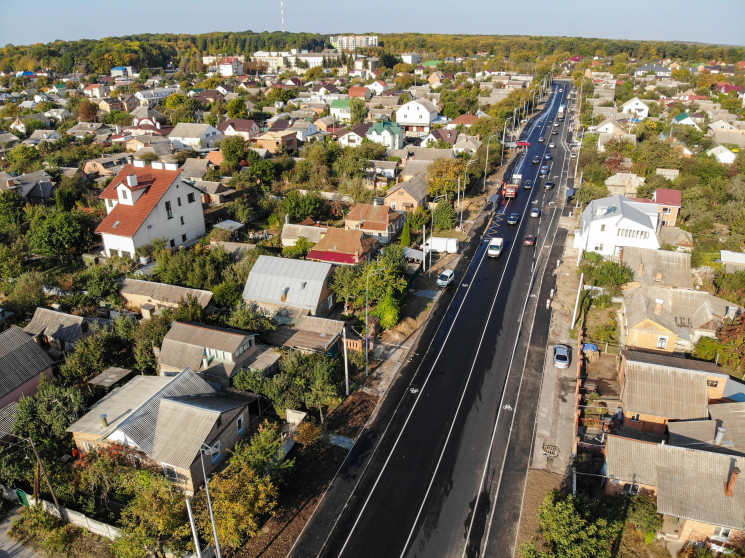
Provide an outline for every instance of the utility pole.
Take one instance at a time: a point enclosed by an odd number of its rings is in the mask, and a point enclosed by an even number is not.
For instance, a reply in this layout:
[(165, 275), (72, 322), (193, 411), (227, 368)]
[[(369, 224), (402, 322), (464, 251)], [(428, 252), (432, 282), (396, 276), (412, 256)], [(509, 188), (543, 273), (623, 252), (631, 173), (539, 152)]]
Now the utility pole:
[(345, 392), (346, 396), (349, 396), (349, 381), (348, 366), (347, 349), (346, 332), (346, 328), (344, 325), (343, 330), (343, 344), (344, 358), (345, 380)]
[(57, 500), (56, 495), (52, 487), (47, 475), (46, 470), (42, 462), (34, 444), (33, 440), (29, 437), (27, 438), (36, 457), (37, 461), (37, 466), (41, 471), (43, 475), (49, 490), (52, 496), (55, 505), (60, 517), (63, 521), (67, 521)]

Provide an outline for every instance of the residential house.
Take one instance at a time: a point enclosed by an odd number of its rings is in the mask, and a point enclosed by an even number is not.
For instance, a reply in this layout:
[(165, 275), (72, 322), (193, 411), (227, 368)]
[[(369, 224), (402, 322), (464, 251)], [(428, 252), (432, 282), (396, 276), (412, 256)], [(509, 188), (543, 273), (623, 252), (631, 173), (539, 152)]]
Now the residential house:
[(0, 176), (0, 190), (11, 190), (15, 191), (23, 198), (30, 203), (35, 204), (50, 204), (55, 203), (55, 193), (57, 189), (56, 183), (52, 182), (52, 177), (44, 170), (34, 172), (12, 177), (10, 175)]
[(732, 402), (726, 395), (734, 390), (730, 384), (735, 384), (734, 391), (741, 393), (743, 384), (729, 377), (724, 387), (725, 392), (723, 401), (709, 405), (709, 420), (668, 422), (669, 441), (670, 445), (717, 452), (724, 452), (745, 457), (745, 402)]
[(354, 87), (351, 87), (348, 92), (348, 96), (351, 98), (356, 98), (365, 101), (369, 100), (372, 96), (372, 91), (366, 87), (362, 86), (358, 86)]
[(649, 106), (637, 97), (635, 97), (622, 104), (621, 109), (621, 113), (632, 115), (635, 120), (642, 120), (648, 117), (649, 113)]
[(404, 210), (414, 212), (418, 207), (427, 207), (428, 187), (425, 177), (422, 175), (418, 175), (407, 181), (399, 183), (392, 187), (386, 192), (385, 201), (385, 205), (396, 211)]
[(296, 152), (298, 148), (298, 143), (296, 131), (286, 130), (281, 132), (269, 131), (257, 136), (254, 140), (261, 148), (266, 149), (269, 153), (274, 154), (280, 153), (281, 151)]
[(199, 180), (203, 179), (211, 165), (210, 161), (206, 158), (202, 159), (191, 157), (186, 159), (181, 167), (181, 178), (186, 179), (190, 182), (194, 180)]
[(343, 330), (346, 324), (342, 321), (313, 316), (303, 315), (289, 323), (278, 325), (274, 330), (264, 334), (266, 341), (271, 345), (305, 353), (322, 353), (332, 358), (336, 357), (342, 349)]
[(242, 296), (246, 304), (252, 305), (265, 314), (273, 315), (277, 321), (286, 323), (302, 315), (325, 316), (330, 312), (336, 302), (329, 283), (333, 273), (333, 265), (325, 263), (260, 255), (249, 273)]
[(656, 495), (657, 512), (663, 515), (662, 536), (671, 541), (705, 543), (717, 552), (742, 547), (745, 542), (743, 531), (745, 512), (745, 484), (737, 479), (745, 463), (745, 458), (730, 454), (648, 442), (612, 435), (606, 439), (604, 472), (608, 480), (604, 483), (607, 494), (646, 492)]
[(218, 64), (219, 72), (222, 77), (227, 77), (239, 75), (243, 75), (244, 71), (243, 62), (237, 57), (224, 57)]
[(693, 238), (690, 232), (682, 230), (682, 229), (676, 226), (664, 226), (659, 229), (658, 234), (658, 240), (661, 246), (668, 246), (672, 247), (677, 251), (691, 253), (694, 248)]
[(124, 104), (120, 99), (116, 98), (111, 98), (107, 97), (98, 102), (98, 107), (100, 111), (106, 114), (110, 114), (115, 111), (126, 112), (126, 108)]
[(102, 123), (80, 122), (66, 131), (67, 135), (73, 136), (77, 138), (83, 138), (88, 135), (98, 135), (111, 134), (111, 130)]
[(330, 115), (334, 117), (338, 121), (347, 123), (351, 121), (351, 101), (348, 99), (337, 99), (332, 101), (330, 108)]
[(155, 88), (137, 91), (134, 95), (138, 99), (141, 106), (151, 107), (156, 105), (171, 95), (179, 92), (179, 87), (169, 87), (167, 88)]
[(676, 180), (681, 172), (677, 169), (672, 169), (658, 168), (655, 170), (655, 174), (662, 176), (667, 180), (672, 181)]
[(237, 135), (241, 136), (247, 141), (257, 136), (261, 133), (261, 130), (255, 121), (247, 119), (228, 119), (217, 124), (217, 129), (226, 137)]
[(126, 165), (132, 163), (133, 158), (131, 154), (123, 153), (115, 153), (117, 154), (107, 155), (94, 159), (89, 160), (84, 163), (83, 172), (90, 176), (99, 176), (103, 177), (114, 176)]
[(656, 64), (651, 65), (645, 65), (639, 66), (635, 69), (634, 74), (637, 77), (643, 77), (649, 75), (653, 75), (657, 77), (672, 77), (672, 72), (671, 68), (662, 65)]
[(303, 142), (307, 141), (311, 137), (313, 136), (319, 131), (313, 123), (303, 120), (297, 120), (292, 123), (288, 131), (295, 131), (298, 142)]
[(677, 352), (690, 352), (701, 337), (715, 338), (717, 332), (726, 319), (734, 319), (743, 313), (743, 308), (735, 304), (705, 292), (679, 288), (665, 288), (658, 286), (647, 285), (636, 288), (628, 289), (623, 292), (622, 321), (622, 329), (625, 333), (626, 346), (668, 353)]
[(676, 226), (678, 214), (682, 206), (682, 192), (679, 190), (657, 188), (653, 194), (653, 201), (658, 205), (660, 221), (661, 226), (666, 227), (672, 227)]
[(608, 119), (603, 121), (600, 125), (596, 126), (594, 131), (600, 133), (611, 134), (615, 136), (623, 136), (626, 131), (618, 122), (616, 119)]
[(59, 354), (73, 350), (78, 340), (88, 335), (90, 331), (88, 322), (86, 318), (40, 307), (36, 307), (32, 321), (24, 329), (41, 347), (54, 353)]
[(400, 149), (404, 147), (404, 130), (399, 124), (388, 121), (380, 121), (375, 123), (367, 130), (366, 137), (371, 141), (385, 146), (389, 149)]
[(695, 127), (696, 129), (700, 129), (694, 120), (688, 113), (684, 112), (674, 117), (671, 122), (671, 125), (682, 125)]
[(219, 130), (208, 124), (182, 123), (176, 125), (169, 135), (169, 138), (175, 147), (181, 149), (200, 149), (212, 147), (217, 142), (223, 139), (223, 134)]
[(371, 90), (374, 94), (380, 96), (385, 92), (390, 90), (390, 86), (386, 82), (381, 80), (377, 80), (367, 86), (367, 88)]
[(713, 157), (720, 163), (729, 165), (733, 164), (736, 158), (736, 154), (726, 147), (722, 145), (718, 145), (713, 148), (708, 150), (706, 153), (708, 156)]
[(338, 142), (342, 147), (356, 147), (362, 144), (362, 142), (367, 136), (369, 130), (373, 127), (373, 123), (362, 123), (364, 124), (359, 124), (347, 129), (337, 132)]
[(16, 117), (14, 121), (10, 124), (9, 128), (23, 134), (27, 134), (29, 123), (36, 121), (40, 123), (43, 128), (50, 128), (50, 121), (43, 113), (35, 113)]
[(345, 217), (345, 228), (349, 230), (360, 230), (364, 232), (368, 235), (379, 240), (381, 244), (385, 245), (392, 241), (402, 228), (406, 218), (405, 212), (394, 210), (390, 207), (386, 205), (362, 204), (356, 204)]
[(195, 180), (193, 184), (194, 187), (201, 192), (201, 199), (203, 204), (212, 205), (221, 205), (231, 200), (237, 190), (228, 187), (221, 182), (199, 180)]
[(624, 247), (619, 257), (620, 262), (630, 267), (634, 273), (634, 282), (626, 284), (627, 288), (633, 288), (644, 285), (670, 288), (693, 289), (693, 285), (690, 262), (691, 254), (667, 250), (661, 250), (633, 247)]
[(335, 117), (331, 116), (320, 118), (313, 122), (317, 129), (324, 132), (329, 132), (337, 126), (337, 121)]
[(182, 302), (186, 302), (191, 298), (195, 299), (202, 308), (206, 308), (210, 304), (213, 295), (211, 291), (177, 286), (168, 284), (135, 279), (125, 278), (122, 283), (119, 293), (124, 303), (125, 307), (132, 311), (142, 313), (143, 317), (150, 318), (159, 308), (177, 308)]
[(606, 179), (605, 184), (611, 196), (620, 196), (635, 197), (639, 187), (644, 185), (646, 179), (633, 173), (627, 172), (619, 172)]
[(4, 152), (9, 150), (13, 148), (20, 141), (18, 137), (14, 134), (9, 133), (5, 132), (6, 133), (0, 133), (0, 152)]
[(436, 107), (432, 102), (422, 99), (417, 99), (406, 103), (399, 108), (396, 112), (396, 121), (399, 125), (403, 126), (407, 137), (424, 137), (428, 135), (430, 131), (431, 123), (438, 117), (438, 111)]
[(446, 128), (451, 129), (456, 129), (460, 126), (468, 130), (473, 124), (475, 124), (479, 117), (475, 115), (465, 114), (466, 115), (461, 115), (452, 120), (447, 124)]
[(316, 224), (311, 225), (284, 223), (281, 234), (281, 241), (282, 247), (289, 247), (294, 246), (301, 237), (316, 245), (323, 237), (329, 228)]
[(101, 84), (90, 84), (84, 88), (83, 92), (86, 97), (90, 98), (101, 99), (107, 97), (107, 96), (111, 90), (108, 86)]
[(156, 239), (164, 239), (171, 248), (194, 242), (205, 234), (205, 221), (199, 191), (182, 180), (181, 171), (165, 170), (162, 164), (154, 164), (150, 167), (139, 167), (135, 165), (125, 165), (99, 196), (106, 204), (107, 214), (95, 231), (102, 236), (106, 256), (117, 255), (132, 258), (139, 247), (149, 244)]
[(219, 388), (231, 386), (232, 379), (242, 368), (251, 368), (267, 374), (276, 368), (280, 355), (272, 348), (257, 343), (256, 334), (194, 322), (181, 322), (177, 321), (172, 324), (161, 345), (158, 355), (158, 373), (163, 376), (174, 376), (187, 369), (194, 370), (212, 385)]
[(439, 128), (432, 131), (421, 141), (420, 145), (423, 147), (439, 147), (441, 142), (450, 146), (453, 146), (457, 141), (459, 134), (456, 129)]
[(133, 118), (133, 126), (149, 125), (155, 127), (166, 125), (168, 121), (167, 117), (163, 114), (151, 108), (144, 106), (139, 106), (131, 111), (131, 115)]
[(459, 134), (457, 142), (453, 146), (453, 151), (456, 155), (464, 152), (472, 155), (476, 153), (477, 151), (484, 143), (475, 136), (469, 136), (465, 134)]
[(37, 146), (44, 143), (54, 142), (61, 139), (61, 135), (55, 130), (37, 129), (32, 132), (28, 139), (22, 143)]
[[(192, 370), (188, 369), (172, 377), (156, 376), (137, 376), (95, 404), (91, 410), (68, 428), (79, 451), (87, 453), (113, 446), (126, 455), (134, 466), (157, 467), (184, 492), (190, 496), (203, 484), (203, 467), (208, 475), (220, 467), (235, 444), (249, 434), (251, 423), (259, 417), (248, 409), (259, 399), (255, 395), (232, 392), (219, 392)], [(213, 455), (202, 456), (203, 446), (211, 447)]]
[(745, 271), (745, 253), (726, 250), (720, 250), (720, 259), (725, 268), (725, 273), (732, 273)]
[(729, 376), (716, 364), (660, 354), (635, 350), (622, 350), (619, 370), (620, 398), (623, 411), (623, 423), (625, 427), (657, 434), (664, 434), (669, 422), (684, 420), (703, 420), (709, 418), (709, 404), (722, 401), (726, 383)]
[(574, 247), (586, 251), (592, 251), (604, 256), (617, 256), (623, 247), (628, 246), (658, 249), (659, 245), (657, 238), (659, 211), (657, 205), (653, 203), (636, 202), (622, 196), (613, 196), (591, 201), (582, 213), (580, 221), (581, 228), (575, 231)]
[(25, 396), (30, 396), (36, 393), (41, 377), (45, 376), (49, 381), (52, 377), (52, 369), (53, 361), (41, 347), (26, 333), (21, 328), (12, 325), (0, 334), (0, 409), (3, 409)]
[(307, 260), (323, 262), (339, 265), (354, 265), (366, 261), (371, 261), (379, 248), (379, 240), (370, 237), (360, 230), (348, 230), (329, 227), (321, 239), (309, 252), (306, 257)]

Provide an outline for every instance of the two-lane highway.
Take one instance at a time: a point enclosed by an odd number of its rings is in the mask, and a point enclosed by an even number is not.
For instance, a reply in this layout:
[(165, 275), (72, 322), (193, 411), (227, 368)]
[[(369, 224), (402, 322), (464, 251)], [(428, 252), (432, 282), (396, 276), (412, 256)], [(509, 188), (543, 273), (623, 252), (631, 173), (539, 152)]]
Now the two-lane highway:
[[(511, 405), (504, 405), (505, 388), (518, 351), (518, 335), (522, 328), (531, 285), (535, 277), (536, 263), (556, 214), (560, 184), (547, 191), (537, 174), (547, 152), (556, 152), (549, 177), (559, 174), (569, 155), (548, 147), (550, 139), (542, 144), (537, 139), (547, 133), (568, 92), (559, 93), (556, 85), (544, 111), (530, 122), (523, 138), (532, 143), (515, 167), (524, 180), (533, 179), (532, 189), (520, 188), (517, 198), (500, 207), (478, 246), (422, 356), (417, 356), (411, 380), (376, 440), (361, 437), (358, 451), (341, 470), (337, 489), (347, 491), (343, 504), (333, 511), (325, 501), (294, 549), (292, 556), (394, 557), (399, 556), (443, 557), (479, 555), (488, 537), (493, 519), (494, 499), (507, 448), (500, 430), (512, 424)], [(485, 256), (487, 240), (494, 235), (505, 239), (505, 247), (499, 259)], [(537, 246), (523, 246), (526, 233), (539, 237)], [(514, 212), (521, 215), (517, 225), (508, 225), (504, 217)], [(533, 206), (543, 209), (542, 217), (529, 217)], [(541, 156), (541, 165), (532, 165), (532, 156)]]

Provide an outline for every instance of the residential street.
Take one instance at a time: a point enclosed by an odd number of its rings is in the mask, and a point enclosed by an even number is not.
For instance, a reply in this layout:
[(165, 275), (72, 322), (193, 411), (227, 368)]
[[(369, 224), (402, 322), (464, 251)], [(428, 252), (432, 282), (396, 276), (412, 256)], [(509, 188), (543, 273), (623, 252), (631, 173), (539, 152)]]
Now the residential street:
[[(555, 253), (560, 253), (563, 236), (556, 239), (557, 251), (551, 249), (564, 189), (544, 189), (531, 158), (552, 151), (550, 179), (558, 184), (568, 171), (568, 150), (561, 147), (566, 133), (551, 137), (547, 132), (567, 92), (559, 93), (557, 85), (544, 113), (529, 123), (523, 135), (532, 144), (525, 155), (516, 161), (515, 170), (536, 183), (532, 190), (521, 189), (517, 198), (500, 207), (489, 223), (475, 223), (483, 228), (483, 237), (477, 234), (467, 249), (459, 284), (440, 303), (409, 365), (402, 370), (374, 424), (361, 437), (294, 550), (292, 556), (476, 556), (494, 547), (506, 548), (514, 544), (519, 516), (521, 491), (530, 456), (535, 410), (540, 386), (550, 314), (545, 308), (545, 295), (553, 286), (550, 278)], [(494, 236), (505, 237), (505, 250), (498, 260), (485, 257), (486, 240)], [(555, 140), (558, 147), (552, 150), (537, 141), (542, 134)], [(537, 247), (522, 246), (525, 234), (538, 236)], [(518, 226), (508, 226), (505, 217), (514, 212), (521, 214)], [(535, 205), (544, 211), (540, 218), (528, 216)], [(539, 351), (525, 352), (529, 343)], [(540, 296), (529, 296), (534, 287)]]

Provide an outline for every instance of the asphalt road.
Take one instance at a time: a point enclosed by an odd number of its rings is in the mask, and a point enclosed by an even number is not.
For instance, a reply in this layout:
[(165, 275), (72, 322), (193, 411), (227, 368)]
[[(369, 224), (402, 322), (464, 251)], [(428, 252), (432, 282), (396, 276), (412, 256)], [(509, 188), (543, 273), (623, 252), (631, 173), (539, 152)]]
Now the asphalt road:
[[(528, 464), (537, 396), (529, 396), (537, 388), (532, 377), (524, 383), (528, 398), (520, 395), (527, 365), (533, 326), (548, 327), (547, 317), (537, 315), (537, 304), (528, 305), (530, 289), (538, 280), (542, 291), (548, 283), (542, 280), (562, 203), (557, 203), (559, 178), (568, 173), (569, 154), (563, 146), (564, 126), (558, 127), (559, 135), (550, 135), (555, 116), (569, 89), (559, 93), (557, 84), (544, 112), (529, 123), (522, 137), (532, 144), (513, 168), (535, 184), (531, 190), (520, 189), (519, 196), (499, 208), (481, 238), (476, 237), (468, 248), (458, 283), (451, 288), (452, 294), (439, 304), (411, 360), (392, 387), (375, 424), (361, 436), (290, 556), (409, 557), (480, 556), (486, 545), (488, 557), (507, 555), (497, 550), (516, 529), (519, 512), (509, 509), (512, 531), (501, 518), (502, 498), (514, 498), (520, 483), (499, 481)], [(546, 191), (538, 175), (545, 153), (552, 152), (549, 176), (558, 186)], [(485, 257), (486, 241), (495, 235), (506, 239), (500, 258)], [(538, 236), (538, 246), (522, 246), (526, 233)], [(507, 214), (520, 213), (519, 224), (511, 226), (506, 223)], [(530, 218), (530, 208), (543, 208), (541, 218)], [(531, 164), (535, 155), (543, 159), (540, 165)], [(556, 140), (556, 148), (548, 149), (550, 139)], [(537, 141), (541, 135), (549, 138), (544, 144)]]

